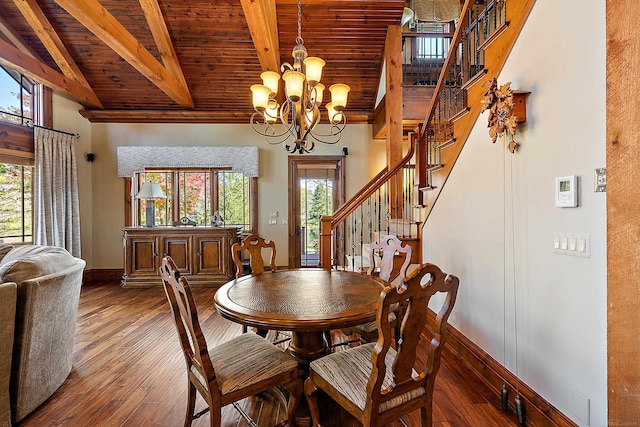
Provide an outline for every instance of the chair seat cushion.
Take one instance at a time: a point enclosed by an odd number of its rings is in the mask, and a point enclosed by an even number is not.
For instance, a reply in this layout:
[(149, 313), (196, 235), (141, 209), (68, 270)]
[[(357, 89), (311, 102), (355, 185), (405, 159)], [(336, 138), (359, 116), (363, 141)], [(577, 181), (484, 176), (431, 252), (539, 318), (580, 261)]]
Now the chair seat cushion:
[(248, 332), (240, 335), (225, 343), (219, 345), (208, 352), (210, 356), (216, 375), (217, 380), (221, 393), (225, 395), (297, 368), (297, 362), (290, 356), (263, 338), (252, 332)]
[[(376, 343), (370, 343), (365, 345), (355, 347), (327, 355), (310, 363), (310, 369), (314, 375), (318, 375), (338, 391), (342, 395), (357, 406), (360, 410), (364, 410), (367, 398), (367, 385), (372, 369), (371, 355)], [(383, 412), (426, 393), (423, 386), (385, 402), (380, 405), (379, 412)], [(385, 358), (386, 374), (382, 386), (382, 390), (392, 385), (392, 364), (397, 352), (390, 348)]]

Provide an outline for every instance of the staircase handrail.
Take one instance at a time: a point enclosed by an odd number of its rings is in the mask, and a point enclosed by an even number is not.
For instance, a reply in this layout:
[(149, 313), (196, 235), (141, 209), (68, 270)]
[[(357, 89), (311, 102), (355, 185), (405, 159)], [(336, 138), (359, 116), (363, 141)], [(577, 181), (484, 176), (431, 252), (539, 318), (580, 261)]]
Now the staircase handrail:
[(331, 229), (335, 229), (340, 222), (346, 219), (347, 216), (352, 213), (355, 209), (395, 175), (405, 166), (406, 166), (413, 157), (415, 149), (410, 132), (409, 137), (409, 149), (406, 155), (391, 169), (385, 167), (375, 176), (358, 192), (350, 199), (333, 213), (331, 220)]

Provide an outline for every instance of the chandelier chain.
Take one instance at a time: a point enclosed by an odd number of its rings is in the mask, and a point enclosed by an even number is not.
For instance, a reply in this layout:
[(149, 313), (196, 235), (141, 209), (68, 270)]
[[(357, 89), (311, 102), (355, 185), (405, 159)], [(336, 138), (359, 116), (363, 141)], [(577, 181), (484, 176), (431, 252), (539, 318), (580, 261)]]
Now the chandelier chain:
[(296, 42), (299, 44), (303, 44), (303, 40), (301, 34), (301, 21), (302, 17), (301, 10), (301, 0), (298, 0), (297, 5), (298, 10), (297, 13), (297, 37)]

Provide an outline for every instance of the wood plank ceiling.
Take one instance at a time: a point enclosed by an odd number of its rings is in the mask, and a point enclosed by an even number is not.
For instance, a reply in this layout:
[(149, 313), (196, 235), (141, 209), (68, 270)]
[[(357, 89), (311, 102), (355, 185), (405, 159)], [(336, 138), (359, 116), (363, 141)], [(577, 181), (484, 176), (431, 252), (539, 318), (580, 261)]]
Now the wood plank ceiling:
[[(291, 60), (291, 53), (297, 33), (297, 0), (274, 0), (268, 0), (184, 1), (158, 0), (0, 0), (0, 64), (14, 68), (46, 84), (83, 104), (82, 114), (93, 122), (164, 122), (247, 123), (252, 112), (250, 85), (260, 82), (259, 75), (263, 69), (271, 69)], [(350, 123), (372, 123), (387, 27), (400, 23), (405, 0), (302, 0), (302, 36), (311, 56), (319, 56), (327, 62), (323, 75), (323, 84), (342, 82), (351, 85), (347, 110)]]

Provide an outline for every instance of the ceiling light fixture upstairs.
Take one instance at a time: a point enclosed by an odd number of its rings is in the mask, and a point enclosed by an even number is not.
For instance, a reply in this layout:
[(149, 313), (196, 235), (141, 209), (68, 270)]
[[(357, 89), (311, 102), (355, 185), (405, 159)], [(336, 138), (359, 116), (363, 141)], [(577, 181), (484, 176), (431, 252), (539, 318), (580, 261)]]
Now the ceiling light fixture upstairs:
[[(251, 125), (256, 132), (264, 136), (266, 142), (273, 144), (282, 144), (285, 149), (291, 153), (297, 152), (301, 154), (313, 151), (316, 141), (327, 144), (334, 144), (340, 141), (342, 132), (346, 125), (346, 116), (344, 112), (350, 87), (345, 84), (335, 84), (329, 87), (331, 94), (331, 101), (325, 105), (329, 122), (329, 133), (323, 134), (318, 132), (317, 126), (321, 120), (320, 107), (322, 103), (325, 86), (320, 81), (325, 61), (317, 57), (309, 57), (301, 35), (301, 4), (298, 0), (297, 31), (296, 44), (292, 52), (294, 64), (285, 63), (280, 66), (285, 87), (285, 99), (280, 106), (277, 101), (277, 97), (280, 75), (273, 71), (266, 71), (261, 74), (262, 84), (251, 85), (255, 113), (251, 117)], [(281, 123), (276, 125), (279, 117)]]

